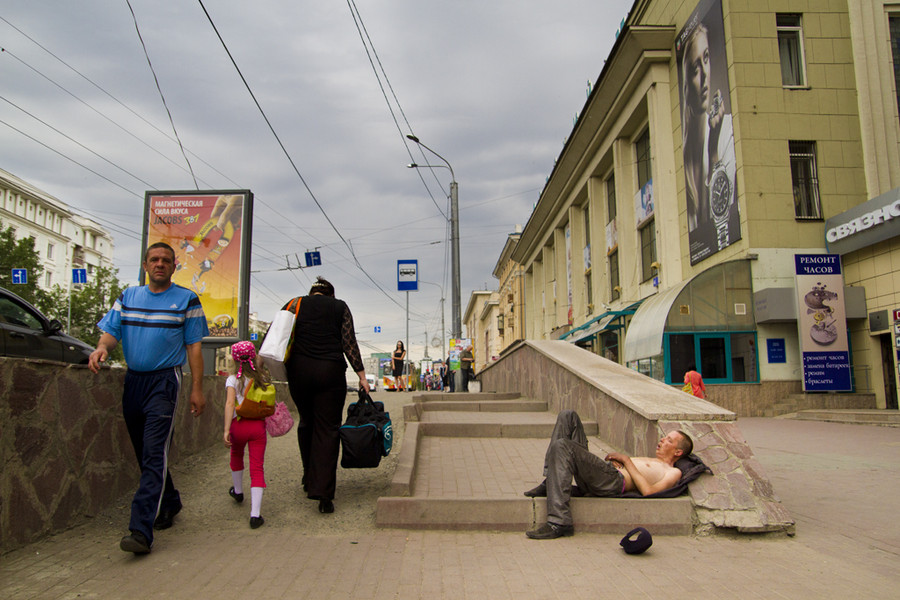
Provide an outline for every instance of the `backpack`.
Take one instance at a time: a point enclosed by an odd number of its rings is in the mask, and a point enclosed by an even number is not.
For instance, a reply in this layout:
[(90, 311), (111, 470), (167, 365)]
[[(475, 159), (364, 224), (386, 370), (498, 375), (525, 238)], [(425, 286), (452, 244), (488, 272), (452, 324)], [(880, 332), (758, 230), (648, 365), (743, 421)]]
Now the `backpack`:
[(276, 390), (274, 384), (269, 384), (264, 388), (257, 386), (254, 380), (251, 379), (244, 391), (242, 402), (236, 407), (235, 411), (239, 417), (249, 419), (263, 419), (274, 414), (275, 410), (276, 396)]

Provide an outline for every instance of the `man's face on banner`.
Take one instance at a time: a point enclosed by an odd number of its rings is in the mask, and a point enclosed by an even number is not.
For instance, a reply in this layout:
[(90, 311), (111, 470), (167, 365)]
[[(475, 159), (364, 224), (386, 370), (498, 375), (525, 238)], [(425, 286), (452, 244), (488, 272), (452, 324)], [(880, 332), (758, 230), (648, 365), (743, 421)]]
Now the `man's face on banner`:
[(688, 105), (700, 109), (704, 112), (708, 109), (709, 99), (710, 58), (708, 37), (704, 30), (699, 28), (690, 39), (688, 46), (685, 50), (685, 61), (686, 71), (684, 75), (687, 82), (687, 97)]

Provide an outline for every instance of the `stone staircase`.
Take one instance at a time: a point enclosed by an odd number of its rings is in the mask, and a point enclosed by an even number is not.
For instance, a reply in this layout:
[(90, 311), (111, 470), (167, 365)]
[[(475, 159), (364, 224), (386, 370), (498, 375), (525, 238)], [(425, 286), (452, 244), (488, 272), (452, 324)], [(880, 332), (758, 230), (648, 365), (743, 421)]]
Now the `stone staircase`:
[[(544, 455), (556, 418), (545, 402), (521, 397), (518, 393), (469, 393), (445, 394), (438, 392), (415, 395), (412, 403), (403, 407), (406, 427), (397, 468), (392, 482), (390, 495), (378, 498), (376, 520), (378, 526), (419, 529), (524, 531), (546, 521), (546, 500), (526, 498), (521, 493), (541, 481)], [(573, 498), (571, 506), (577, 530), (604, 533), (624, 533), (637, 526), (644, 526), (655, 534), (687, 535), (693, 530), (693, 506), (689, 496), (672, 499)], [(591, 451), (601, 456), (612, 450), (597, 438), (597, 421), (584, 421)]]
[(799, 420), (808, 420), (885, 426), (892, 427), (900, 427), (900, 411), (896, 410), (873, 409), (867, 410), (838, 409), (813, 409), (804, 410), (785, 416)]

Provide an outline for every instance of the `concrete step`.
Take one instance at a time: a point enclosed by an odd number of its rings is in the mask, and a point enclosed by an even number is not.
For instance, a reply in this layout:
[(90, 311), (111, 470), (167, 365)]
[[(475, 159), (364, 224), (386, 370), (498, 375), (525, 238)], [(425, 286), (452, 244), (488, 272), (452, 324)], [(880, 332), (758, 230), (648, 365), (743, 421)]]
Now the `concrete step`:
[(868, 410), (834, 409), (830, 410), (820, 409), (802, 410), (794, 414), (793, 418), (800, 420), (808, 420), (863, 424), (870, 424), (900, 427), (900, 410), (886, 410), (876, 409)]
[[(546, 499), (456, 498), (392, 497), (384, 496), (377, 499), (376, 524), (380, 527), (414, 529), (477, 530), (498, 531), (525, 531), (546, 522)], [(591, 532), (605, 534), (623, 534), (638, 526), (644, 526), (655, 535), (691, 535), (693, 507), (688, 496), (678, 498), (667, 499), (572, 498), (571, 508), (577, 532)]]
[(478, 412), (545, 412), (549, 409), (547, 402), (531, 400), (491, 400), (489, 401), (434, 401), (421, 404), (421, 410), (426, 411), (455, 411)]
[[(539, 438), (548, 441), (556, 423), (556, 415), (544, 412), (426, 411), (421, 414), (420, 420), (423, 434), (438, 437), (483, 437), (506, 438)], [(600, 430), (597, 421), (583, 421), (586, 436), (596, 436)]]

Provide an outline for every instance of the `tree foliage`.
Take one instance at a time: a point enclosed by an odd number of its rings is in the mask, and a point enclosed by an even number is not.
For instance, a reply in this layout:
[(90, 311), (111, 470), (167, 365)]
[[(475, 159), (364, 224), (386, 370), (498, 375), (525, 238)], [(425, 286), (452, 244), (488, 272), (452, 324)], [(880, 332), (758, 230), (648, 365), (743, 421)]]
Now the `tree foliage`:
[[(36, 248), (34, 239), (30, 237), (17, 240), (14, 227), (4, 227), (0, 221), (0, 287), (6, 288), (39, 308), (49, 300), (50, 293), (40, 288), (38, 284), (45, 272)], [(27, 270), (27, 284), (13, 284), (12, 269), (21, 269)]]

